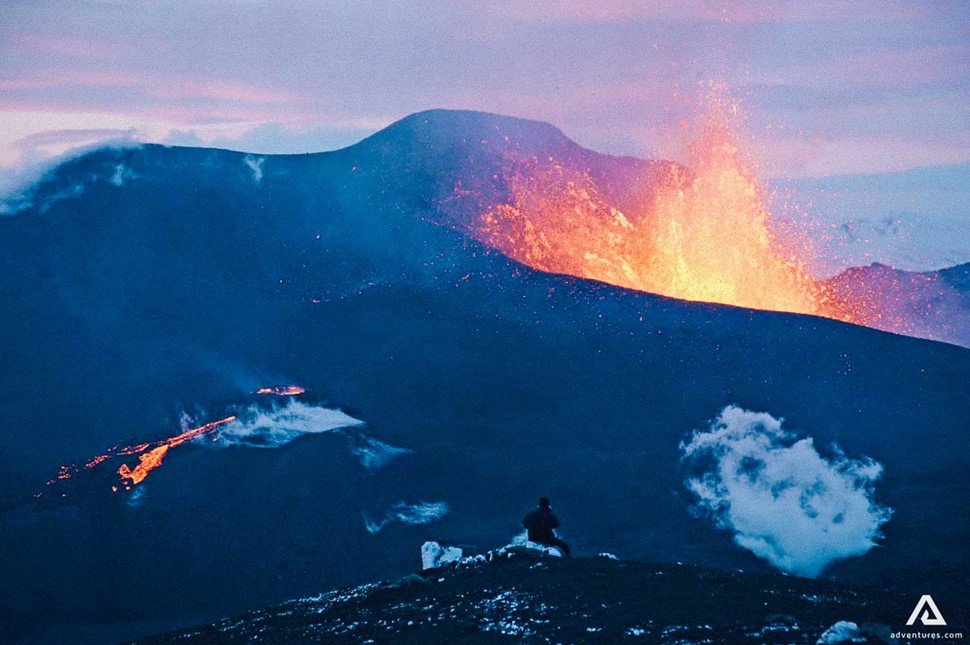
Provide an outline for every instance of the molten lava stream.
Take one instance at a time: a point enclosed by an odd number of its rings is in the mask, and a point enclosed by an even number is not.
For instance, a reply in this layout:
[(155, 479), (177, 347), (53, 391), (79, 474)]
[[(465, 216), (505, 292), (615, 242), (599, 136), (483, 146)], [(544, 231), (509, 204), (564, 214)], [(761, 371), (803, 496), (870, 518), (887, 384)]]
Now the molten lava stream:
[(163, 445), (146, 453), (140, 455), (138, 465), (133, 469), (125, 463), (117, 470), (122, 479), (123, 485), (127, 491), (133, 486), (139, 484), (147, 477), (149, 472), (162, 464), (162, 460), (169, 449), (169, 445)]
[(142, 444), (133, 448), (124, 448), (118, 451), (120, 455), (139, 454), (139, 462), (133, 469), (127, 464), (122, 464), (117, 471), (121, 479), (121, 483), (125, 490), (130, 490), (134, 486), (139, 484), (147, 477), (150, 472), (161, 465), (164, 458), (170, 449), (194, 439), (214, 433), (221, 426), (236, 420), (237, 416), (231, 416), (188, 430), (179, 435), (150, 444)]
[[(103, 462), (119, 457), (138, 455), (138, 463), (133, 467), (128, 464), (123, 464), (116, 470), (121, 479), (120, 486), (126, 490), (130, 490), (135, 486), (143, 482), (150, 472), (160, 466), (169, 450), (194, 439), (214, 434), (219, 427), (238, 419), (233, 415), (186, 431), (173, 437), (154, 442), (143, 443), (130, 446), (117, 446), (100, 455), (96, 456), (85, 462), (83, 467), (86, 471), (93, 469)], [(72, 479), (81, 469), (76, 463), (59, 467), (57, 476), (46, 482), (46, 486), (52, 486), (66, 480)], [(39, 498), (44, 497), (44, 492), (38, 492), (32, 497)], [(116, 484), (111, 489), (116, 492), (120, 489)]]

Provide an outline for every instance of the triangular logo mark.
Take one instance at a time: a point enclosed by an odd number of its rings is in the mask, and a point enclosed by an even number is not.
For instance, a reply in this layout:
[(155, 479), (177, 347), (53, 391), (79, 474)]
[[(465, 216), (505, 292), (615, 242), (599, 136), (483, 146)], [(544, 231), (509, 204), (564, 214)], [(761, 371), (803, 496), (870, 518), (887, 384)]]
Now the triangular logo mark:
[[(923, 625), (932, 626), (945, 626), (946, 623), (941, 613), (937, 607), (931, 596), (927, 594), (922, 596), (913, 611), (906, 624), (913, 625), (918, 617), (919, 617)], [(919, 616), (921, 610), (923, 610), (922, 616)]]

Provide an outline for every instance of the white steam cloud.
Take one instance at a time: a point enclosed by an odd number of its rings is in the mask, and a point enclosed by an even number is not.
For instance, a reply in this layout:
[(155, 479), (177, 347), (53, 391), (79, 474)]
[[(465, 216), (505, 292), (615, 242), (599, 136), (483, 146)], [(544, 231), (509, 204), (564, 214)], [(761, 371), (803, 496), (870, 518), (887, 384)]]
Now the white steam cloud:
[(364, 513), (363, 518), (365, 527), (372, 535), (380, 531), (387, 525), (395, 522), (414, 525), (420, 525), (429, 524), (444, 517), (450, 510), (448, 504), (443, 502), (437, 502), (433, 503), (421, 502), (414, 504), (408, 504), (402, 501), (396, 504), (387, 511), (382, 519), (378, 521), (373, 520)]
[[(257, 404), (236, 412), (237, 419), (220, 426), (212, 441), (204, 441), (204, 445), (217, 447), (240, 446), (260, 448), (276, 448), (287, 444), (304, 435), (338, 431), (348, 440), (350, 453), (360, 460), (361, 465), (368, 471), (377, 471), (401, 456), (413, 453), (410, 449), (393, 446), (357, 430), (366, 423), (339, 410), (308, 404), (291, 397), (281, 407), (268, 407)], [(197, 424), (193, 418), (183, 413), (181, 421), (182, 430), (187, 431)]]
[(784, 571), (806, 577), (816, 577), (833, 561), (863, 554), (870, 550), (881, 536), (880, 527), (889, 520), (892, 510), (875, 503), (872, 498), (874, 484), (881, 475), (882, 467), (870, 458), (849, 459), (834, 445), (831, 458), (818, 454), (812, 438), (801, 438), (782, 428), (782, 421), (766, 413), (752, 412), (728, 405), (706, 431), (695, 431), (689, 442), (680, 446), (690, 474), (684, 485), (697, 496), (697, 510), (711, 517), (718, 527), (733, 530), (735, 542)]
[(365, 423), (338, 410), (307, 404), (297, 400), (289, 400), (285, 406), (273, 409), (254, 407), (246, 414), (241, 414), (238, 419), (222, 426), (217, 436), (217, 444), (222, 446), (237, 445), (262, 448), (274, 448), (287, 444), (300, 437), (309, 434), (318, 434), (344, 428), (361, 426)]

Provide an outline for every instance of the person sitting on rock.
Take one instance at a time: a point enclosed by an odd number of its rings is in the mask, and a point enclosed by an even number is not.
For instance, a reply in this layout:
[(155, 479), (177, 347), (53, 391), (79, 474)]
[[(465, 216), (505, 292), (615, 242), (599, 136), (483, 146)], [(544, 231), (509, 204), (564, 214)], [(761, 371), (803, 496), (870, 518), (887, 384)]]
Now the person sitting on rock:
[(523, 526), (528, 530), (528, 541), (545, 546), (558, 548), (565, 557), (570, 557), (570, 550), (568, 545), (563, 541), (555, 536), (553, 530), (559, 526), (559, 521), (556, 515), (552, 512), (549, 499), (545, 497), (541, 497), (537, 508), (527, 514), (523, 520)]

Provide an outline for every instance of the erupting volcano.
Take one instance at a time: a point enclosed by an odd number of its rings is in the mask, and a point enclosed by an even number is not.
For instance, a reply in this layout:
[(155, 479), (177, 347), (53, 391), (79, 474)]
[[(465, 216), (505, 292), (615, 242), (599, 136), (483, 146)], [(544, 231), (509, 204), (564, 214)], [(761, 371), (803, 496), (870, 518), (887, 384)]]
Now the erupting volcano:
[(686, 144), (687, 166), (657, 164), (652, 168), (652, 195), (624, 213), (611, 202), (589, 174), (552, 158), (534, 158), (510, 171), (508, 200), (485, 211), (471, 233), (479, 240), (536, 269), (588, 278), (629, 288), (688, 300), (719, 303), (766, 310), (811, 314), (866, 324), (867, 317), (863, 301), (836, 300), (823, 283), (810, 277), (806, 270), (811, 251), (809, 241), (792, 232), (773, 231), (770, 223), (769, 201), (756, 173), (756, 165), (745, 157), (733, 126), (739, 107), (716, 88), (706, 102), (708, 108), (696, 136)]
[(689, 146), (692, 176), (682, 177), (676, 172), (659, 186), (644, 239), (634, 253), (638, 288), (684, 299), (731, 304), (755, 308), (816, 314), (823, 313), (818, 292), (793, 250), (803, 243), (799, 240), (786, 240), (769, 230), (767, 201), (751, 167), (742, 157), (737, 140), (720, 110), (715, 109), (699, 138)]
[[(825, 283), (808, 278), (802, 239), (772, 230), (768, 199), (731, 128), (732, 109), (729, 104), (701, 126), (685, 163), (608, 156), (581, 147), (552, 125), (483, 113), (438, 110), (412, 115), (350, 148), (316, 155), (266, 156), (258, 183), (242, 152), (154, 146), (97, 151), (62, 166), (38, 187), (37, 207), (1, 220), (0, 289), (10, 300), (0, 344), (5, 440), (0, 479), (8, 483), (0, 500), (0, 612), (36, 630), (54, 620), (74, 631), (79, 620), (101, 627), (107, 615), (153, 623), (227, 612), (230, 601), (258, 607), (304, 591), (405, 574), (422, 534), (496, 546), (508, 541), (509, 519), (541, 477), (548, 479), (577, 548), (615, 550), (632, 558), (687, 558), (728, 569), (763, 565), (713, 522), (698, 522), (683, 484), (708, 472), (679, 458), (686, 438), (726, 405), (748, 405), (773, 419), (790, 418), (793, 433), (771, 453), (785, 464), (793, 445), (842, 446), (853, 456), (871, 455), (887, 472), (876, 501), (895, 510), (878, 554), (832, 564), (836, 575), (860, 584), (945, 585), (957, 596), (966, 587), (959, 571), (945, 569), (966, 523), (950, 502), (967, 493), (967, 349), (886, 334), (829, 319), (691, 303), (645, 292), (818, 314), (836, 300), (868, 300), (873, 286), (908, 297), (914, 317), (930, 287), (970, 285), (970, 267), (913, 280), (887, 267), (861, 269)], [(734, 522), (733, 535), (762, 544), (790, 544), (776, 536), (831, 535), (853, 523), (826, 511), (810, 521), (812, 534), (776, 513), (766, 531)], [(644, 500), (635, 523), (601, 499)], [(84, 589), (63, 608), (50, 605), (51, 589)], [(135, 177), (120, 187), (110, 181), (120, 164)], [(197, 422), (180, 423), (172, 414), (188, 403)], [(829, 470), (799, 479), (809, 491)], [(131, 598), (159, 613), (131, 613)], [(964, 321), (958, 300), (945, 321)], [(185, 557), (171, 557), (173, 545), (190, 547)], [(770, 493), (771, 480), (744, 484)], [(740, 443), (752, 435), (745, 428), (733, 427)]]

